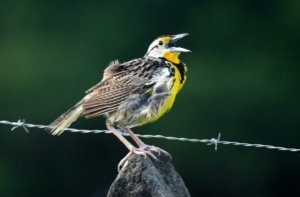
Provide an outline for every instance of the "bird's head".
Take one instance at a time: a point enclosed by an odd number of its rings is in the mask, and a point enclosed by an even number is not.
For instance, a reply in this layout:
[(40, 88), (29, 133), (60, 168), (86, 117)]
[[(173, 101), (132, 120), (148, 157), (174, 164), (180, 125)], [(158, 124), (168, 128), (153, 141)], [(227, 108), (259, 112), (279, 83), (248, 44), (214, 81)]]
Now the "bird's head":
[(146, 54), (145, 53), (145, 57), (149, 57), (162, 58), (167, 59), (167, 60), (177, 64), (181, 61), (178, 58), (181, 52), (192, 52), (189, 50), (184, 48), (178, 47), (175, 46), (176, 42), (180, 39), (188, 35), (187, 33), (183, 33), (181, 34), (173, 35), (161, 36), (154, 40), (150, 45)]

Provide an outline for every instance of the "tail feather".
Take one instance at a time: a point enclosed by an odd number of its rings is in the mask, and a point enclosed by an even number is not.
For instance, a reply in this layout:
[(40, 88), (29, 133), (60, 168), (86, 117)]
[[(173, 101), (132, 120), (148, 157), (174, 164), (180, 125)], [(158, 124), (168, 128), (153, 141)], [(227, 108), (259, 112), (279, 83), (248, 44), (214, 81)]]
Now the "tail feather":
[(60, 116), (54, 121), (49, 125), (50, 129), (50, 133), (53, 135), (59, 135), (63, 133), (65, 128), (69, 127), (69, 126), (81, 116), (83, 111), (83, 107), (81, 103), (78, 103), (66, 112)]

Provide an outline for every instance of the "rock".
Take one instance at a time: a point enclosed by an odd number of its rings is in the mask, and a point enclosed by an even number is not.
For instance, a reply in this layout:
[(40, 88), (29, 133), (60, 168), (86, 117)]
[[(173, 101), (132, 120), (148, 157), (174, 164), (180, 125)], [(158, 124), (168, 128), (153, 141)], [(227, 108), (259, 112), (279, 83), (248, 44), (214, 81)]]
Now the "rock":
[(128, 165), (121, 170), (116, 178), (112, 184), (106, 197), (121, 197), (125, 196), (140, 197), (190, 197), (189, 191), (187, 189), (182, 179), (173, 166), (171, 160), (168, 156), (162, 154), (159, 156), (157, 156), (158, 160), (155, 160), (149, 157), (145, 157), (140, 155), (134, 155), (130, 157), (128, 161)]

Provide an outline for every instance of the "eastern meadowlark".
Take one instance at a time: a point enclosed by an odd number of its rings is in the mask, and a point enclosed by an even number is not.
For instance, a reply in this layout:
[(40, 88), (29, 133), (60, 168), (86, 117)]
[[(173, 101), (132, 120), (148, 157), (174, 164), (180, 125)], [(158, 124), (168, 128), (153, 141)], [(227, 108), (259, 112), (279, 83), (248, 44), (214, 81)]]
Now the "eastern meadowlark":
[[(101, 81), (90, 89), (86, 91), (87, 95), (74, 106), (50, 124), (50, 134), (57, 135), (63, 133), (64, 129), (69, 126), (81, 116), (88, 118), (104, 115), (107, 119), (106, 124), (107, 129), (117, 136), (122, 143), (130, 150), (126, 156), (119, 164), (119, 168), (125, 164), (130, 155), (135, 154), (148, 155), (154, 158), (153, 152), (169, 154), (165, 151), (153, 146), (149, 146), (142, 142), (131, 130), (131, 128), (155, 121), (168, 111), (172, 106), (176, 96), (185, 83), (187, 67), (179, 58), (180, 52), (190, 52), (190, 50), (175, 46), (176, 42), (180, 39), (188, 35), (186, 32), (182, 34), (160, 36), (151, 43), (144, 57), (133, 59), (133, 60), (121, 63), (117, 60), (112, 62), (104, 71), (103, 77)], [(126, 131), (136, 143), (138, 147), (133, 146), (126, 138), (124, 138), (116, 128), (120, 128)]]

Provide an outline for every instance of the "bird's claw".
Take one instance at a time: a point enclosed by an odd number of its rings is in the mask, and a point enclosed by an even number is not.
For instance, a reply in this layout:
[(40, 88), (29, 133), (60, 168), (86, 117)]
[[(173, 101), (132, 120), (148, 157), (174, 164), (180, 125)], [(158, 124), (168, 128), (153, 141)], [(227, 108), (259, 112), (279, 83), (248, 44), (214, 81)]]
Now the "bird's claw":
[(160, 148), (155, 146), (145, 145), (142, 147), (141, 148), (141, 149), (149, 152), (154, 152), (158, 154), (160, 156), (162, 154), (166, 155), (167, 156), (171, 159), (172, 159), (172, 156), (166, 151)]
[(155, 151), (150, 149), (138, 148), (134, 148), (119, 162), (118, 167), (118, 171), (122, 170), (122, 168), (126, 167), (128, 164), (128, 160), (130, 156), (135, 154), (136, 155), (141, 155), (145, 157), (150, 156), (152, 159), (157, 160), (157, 157), (151, 152), (157, 152)]

